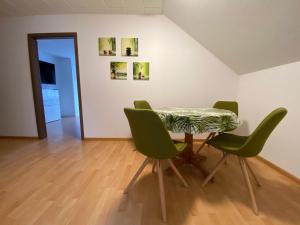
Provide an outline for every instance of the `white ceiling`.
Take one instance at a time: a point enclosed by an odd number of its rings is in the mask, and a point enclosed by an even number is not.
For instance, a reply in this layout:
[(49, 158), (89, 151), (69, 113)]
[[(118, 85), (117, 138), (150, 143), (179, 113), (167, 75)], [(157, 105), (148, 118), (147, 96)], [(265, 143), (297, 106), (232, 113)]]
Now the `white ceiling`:
[(162, 0), (0, 0), (0, 16), (18, 16), (35, 15), (58, 14), (85, 13), (117, 14), (162, 14)]
[(163, 13), (219, 58), (226, 64), (239, 74), (243, 74), (293, 62), (300, 61), (300, 0), (197, 0), (165, 0), (164, 3)]

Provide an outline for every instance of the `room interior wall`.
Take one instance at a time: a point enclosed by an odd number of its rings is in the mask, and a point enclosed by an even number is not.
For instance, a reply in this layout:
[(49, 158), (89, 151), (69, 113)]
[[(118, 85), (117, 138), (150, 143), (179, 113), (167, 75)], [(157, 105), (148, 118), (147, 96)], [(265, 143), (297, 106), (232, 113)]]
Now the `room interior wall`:
[[(299, 127), (296, 122), (299, 111), (297, 95), (299, 81), (298, 76), (300, 68), (299, 63), (273, 68), (238, 77), (234, 72), (172, 22), (164, 16), (86, 15), (57, 15), (53, 16), (38, 16), (0, 19), (1, 40), (0, 45), (0, 67), (2, 68), (0, 76), (0, 99), (2, 105), (0, 109), (0, 136), (37, 136), (28, 56), (27, 33), (50, 32), (78, 32), (79, 61), (85, 137), (130, 137), (129, 128), (122, 109), (127, 106), (131, 107), (134, 99), (146, 99), (152, 104), (154, 108), (168, 106), (210, 107), (216, 101), (221, 99), (230, 100), (238, 98), (241, 118), (245, 121), (238, 132), (244, 134), (252, 131), (266, 114), (276, 107), (281, 106), (287, 107), (289, 111), (288, 115), (271, 136), (262, 153), (264, 157), (299, 177), (299, 154), (297, 150), (296, 139), (299, 132)], [(117, 57), (98, 57), (98, 46), (97, 39), (102, 36), (113, 36), (117, 38)], [(135, 58), (120, 57), (120, 37), (139, 37), (139, 56)], [(109, 61), (128, 61), (128, 81), (123, 81), (110, 80)], [(132, 61), (150, 61), (150, 81), (132, 81)]]
[[(71, 58), (66, 58), (54, 56), (44, 51), (43, 46), (39, 46), (39, 59), (43, 61), (51, 63), (55, 65), (56, 81), (57, 82), (56, 86), (59, 91), (60, 107), (61, 112), (61, 116), (64, 117), (74, 116), (76, 115), (75, 94), (78, 92), (74, 93), (74, 81), (73, 76), (74, 78), (72, 67), (72, 62)], [(77, 83), (76, 76), (75, 78), (75, 82)]]
[(275, 164), (294, 175), (300, 178), (300, 155), (298, 137), (300, 133), (300, 125), (299, 121), (300, 109), (299, 99), (300, 81), (300, 62), (296, 62), (244, 75), (239, 78), (238, 99), (240, 110), (240, 116), (243, 121), (243, 124), (237, 132), (240, 134), (247, 134), (253, 131), (265, 116), (274, 109), (278, 107), (285, 107), (288, 111), (287, 115), (274, 131), (271, 135), (260, 155)]
[[(1, 101), (4, 107), (1, 107), (0, 130), (0, 135), (27, 136), (36, 136), (37, 134), (32, 92), (28, 54), (27, 33), (58, 32), (78, 32), (79, 61), (85, 137), (129, 137), (130, 133), (128, 124), (123, 111), (123, 107), (132, 107), (134, 99), (146, 99), (155, 107), (172, 106), (209, 107), (218, 99), (235, 99), (238, 79), (235, 73), (191, 37), (163, 15), (153, 16), (99, 15), (55, 15), (51, 16), (39, 16), (4, 18), (0, 20), (1, 40), (0, 44), (1, 88)], [(98, 56), (98, 38), (102, 36), (113, 36), (117, 38), (117, 57)], [(120, 37), (139, 37), (139, 57), (120, 57)], [(132, 81), (132, 61), (150, 61), (150, 81)], [(110, 79), (110, 61), (123, 61), (128, 62), (128, 79), (124, 81)], [(17, 88), (18, 92), (13, 91)]]
[(42, 52), (43, 54), (64, 58), (69, 58), (71, 61), (71, 70), (72, 76), (74, 105), (75, 107), (75, 115), (79, 117), (79, 108), (78, 95), (77, 78), (76, 63), (75, 54), (74, 39), (70, 38), (66, 39), (46, 39), (38, 40), (38, 46), (39, 52)]
[(74, 96), (73, 94), (74, 100), (74, 106), (75, 112), (75, 116), (79, 116), (80, 112), (79, 111), (79, 106), (78, 91), (77, 76), (76, 65), (75, 52), (70, 59), (71, 61), (71, 66), (72, 78), (73, 86), (73, 90)]
[(75, 116), (75, 111), (74, 92), (73, 83), (72, 70), (71, 59), (67, 58), (57, 57), (55, 59), (55, 66), (57, 77), (57, 84), (60, 95), (61, 111), (62, 118), (63, 117), (70, 117)]

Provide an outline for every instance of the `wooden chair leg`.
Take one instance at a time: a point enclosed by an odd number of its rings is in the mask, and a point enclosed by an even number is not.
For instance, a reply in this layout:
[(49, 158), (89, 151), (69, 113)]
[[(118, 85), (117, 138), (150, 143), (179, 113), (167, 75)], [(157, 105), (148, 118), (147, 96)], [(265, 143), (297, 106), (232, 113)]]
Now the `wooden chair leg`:
[(154, 160), (153, 162), (152, 169), (152, 173), (155, 173), (156, 166), (157, 164), (157, 160)]
[[(215, 137), (216, 136), (216, 132), (213, 132), (210, 138), (210, 139)], [(208, 145), (207, 143), (208, 147), (209, 149), (210, 147), (209, 143)]]
[(168, 162), (175, 173), (181, 181), (185, 187), (188, 187), (188, 184), (187, 183), (180, 173), (177, 169), (172, 160), (170, 159), (168, 159)]
[(252, 203), (253, 210), (256, 216), (257, 214), (258, 216), (258, 210), (255, 197), (253, 190), (253, 188), (250, 181), (249, 176), (247, 169), (247, 167), (244, 159), (240, 157), (239, 156), (239, 160), (241, 167), (245, 180), (246, 184), (248, 188), (248, 192), (249, 191)]
[(208, 136), (200, 146), (196, 153), (197, 154), (201, 153), (200, 152), (204, 147), (207, 141), (212, 137), (214, 133), (210, 133)]
[(136, 173), (133, 177), (128, 185), (124, 191), (124, 194), (127, 194), (128, 192), (134, 184), (137, 179), (145, 167), (151, 160), (150, 158), (146, 158)]
[(222, 166), (229, 154), (225, 153), (222, 158), (217, 164), (215, 168), (213, 170), (206, 178), (202, 184), (202, 187), (204, 187), (213, 177), (219, 168)]
[(160, 198), (161, 203), (162, 217), (164, 222), (167, 222), (166, 205), (165, 199), (165, 195), (163, 179), (163, 174), (162, 169), (161, 160), (157, 160), (158, 177), (159, 182)]
[(245, 160), (244, 158), (245, 162), (245, 163), (254, 180), (257, 186), (260, 187), (262, 186), (255, 174), (253, 170), (250, 166), (246, 158)]

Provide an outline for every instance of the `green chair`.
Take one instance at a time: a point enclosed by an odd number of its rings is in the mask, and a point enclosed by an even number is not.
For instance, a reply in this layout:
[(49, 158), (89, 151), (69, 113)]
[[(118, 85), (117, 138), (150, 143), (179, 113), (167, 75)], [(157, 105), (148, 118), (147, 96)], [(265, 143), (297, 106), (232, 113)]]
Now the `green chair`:
[(213, 108), (220, 109), (222, 109), (229, 110), (233, 112), (238, 116), (238, 103), (235, 101), (218, 101), (214, 104)]
[(147, 101), (143, 100), (136, 100), (135, 102), (134, 100), (134, 105), (136, 109), (150, 109), (150, 110), (152, 109), (150, 105)]
[[(238, 117), (238, 103), (235, 101), (217, 101), (213, 106), (213, 108), (219, 109), (223, 109), (228, 110), (234, 112)], [(196, 153), (197, 154), (202, 150), (209, 139), (213, 138), (216, 134), (215, 132), (211, 132), (200, 146)], [(232, 129), (228, 129), (223, 132), (228, 132), (234, 130)]]
[(240, 164), (251, 198), (254, 213), (258, 216), (258, 210), (252, 186), (249, 177), (248, 171), (250, 172), (254, 179), (257, 185), (260, 186), (260, 184), (253, 171), (250, 167), (247, 161), (247, 157), (254, 157), (258, 155), (261, 151), (265, 143), (270, 135), (274, 129), (285, 116), (287, 114), (287, 110), (284, 108), (278, 108), (273, 111), (264, 119), (250, 136), (240, 136), (232, 134), (227, 133), (223, 133), (207, 141), (209, 145), (211, 145), (217, 149), (221, 150), (224, 154), (221, 160), (217, 164), (213, 171), (209, 174), (205, 180), (202, 185), (204, 187), (212, 178), (217, 171), (222, 165), (226, 159), (230, 155), (235, 155), (238, 157)]
[(162, 165), (162, 161), (165, 160), (168, 162), (175, 173), (186, 187), (189, 185), (187, 183), (176, 168), (171, 159), (177, 155), (181, 152), (186, 148), (187, 144), (183, 142), (173, 142), (169, 134), (160, 118), (154, 111), (147, 109), (135, 109), (125, 108), (124, 111), (128, 120), (136, 149), (141, 153), (146, 156), (146, 158), (124, 191), (125, 195), (129, 191), (147, 164), (152, 161), (156, 161), (157, 163), (160, 194), (161, 206), (163, 221), (167, 222), (165, 197), (163, 181)]
[[(136, 109), (147, 109), (152, 110), (152, 108), (149, 103), (145, 100), (138, 100), (134, 101), (135, 110)], [(153, 161), (152, 172), (153, 173), (155, 173), (156, 165), (156, 161)]]

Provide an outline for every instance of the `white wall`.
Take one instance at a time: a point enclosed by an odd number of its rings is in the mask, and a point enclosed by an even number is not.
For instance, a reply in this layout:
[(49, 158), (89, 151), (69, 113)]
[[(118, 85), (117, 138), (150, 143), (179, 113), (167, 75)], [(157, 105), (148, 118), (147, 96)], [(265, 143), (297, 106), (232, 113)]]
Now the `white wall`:
[(61, 112), (62, 117), (75, 116), (75, 105), (74, 100), (73, 83), (72, 70), (71, 59), (59, 57), (56, 57), (55, 67), (56, 71), (57, 86), (60, 94), (60, 98)]
[[(0, 59), (1, 74), (0, 87), (1, 93), (0, 98), (1, 104), (0, 135), (12, 135), (33, 136), (37, 135), (29, 66), (27, 40), (27, 33), (50, 32), (78, 32), (78, 38), (79, 58), (83, 111), (85, 137), (130, 137), (129, 127), (123, 112), (123, 107), (132, 106), (134, 99), (147, 99), (154, 107), (171, 106), (210, 106), (218, 99), (235, 99), (238, 77), (225, 65), (172, 22), (164, 16), (88, 15), (56, 15), (54, 16), (38, 16), (1, 19), (0, 24), (1, 41), (0, 46)], [(117, 57), (98, 57), (98, 43), (96, 39), (101, 36), (117, 36)], [(139, 57), (134, 58), (120, 57), (120, 38), (135, 36), (139, 38)], [(111, 80), (109, 73), (109, 62), (115, 60), (128, 61), (128, 81)], [(132, 64), (134, 60), (150, 61), (150, 81), (133, 81), (132, 74)]]
[[(239, 80), (238, 97), (241, 118), (246, 120), (250, 131), (253, 131), (263, 118), (274, 109), (282, 106), (288, 108), (288, 114), (274, 131), (265, 146), (261, 154), (263, 157), (300, 178), (300, 152), (299, 145), (300, 123), (300, 106), (299, 102), (300, 94), (300, 62), (284, 65), (241, 76)], [(243, 133), (248, 133), (245, 128)]]
[[(43, 61), (55, 64), (56, 82), (56, 86), (59, 91), (60, 107), (62, 117), (75, 116), (76, 112), (75, 98), (77, 98), (76, 93), (77, 95), (77, 89), (75, 94), (74, 92), (74, 81), (73, 77), (77, 78), (76, 77), (76, 70), (74, 76), (73, 71), (72, 59), (70, 58), (57, 57), (52, 55), (45, 52), (46, 48), (38, 42), (39, 55), (39, 59)], [(75, 78), (75, 84), (77, 81)], [(55, 41), (50, 40), (54, 43)]]
[(74, 102), (75, 116), (79, 116), (80, 112), (79, 111), (79, 102), (78, 93), (77, 76), (76, 65), (75, 52), (70, 59), (71, 59), (71, 66), (72, 74), (73, 90)]

